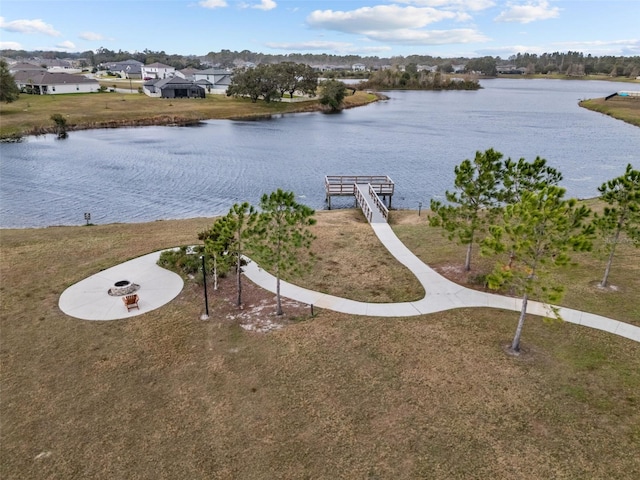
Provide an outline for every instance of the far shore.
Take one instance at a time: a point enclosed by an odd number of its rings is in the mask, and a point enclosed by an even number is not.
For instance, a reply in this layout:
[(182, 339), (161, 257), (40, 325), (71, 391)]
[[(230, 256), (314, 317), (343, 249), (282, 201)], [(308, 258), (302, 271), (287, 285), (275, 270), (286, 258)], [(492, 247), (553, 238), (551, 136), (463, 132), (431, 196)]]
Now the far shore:
[[(293, 102), (269, 102), (260, 101), (253, 103), (247, 99), (230, 98), (223, 95), (211, 95), (204, 99), (159, 99), (140, 94), (110, 92), (102, 93), (35, 96), (31, 95), (22, 95), (13, 103), (0, 105), (0, 113), (2, 120), (0, 127), (0, 139), (5, 141), (18, 140), (23, 136), (48, 134), (57, 132), (56, 126), (50, 117), (55, 114), (61, 114), (67, 121), (67, 131), (84, 130), (88, 129), (162, 125), (185, 125), (196, 124), (204, 120), (223, 119), (231, 119), (266, 118), (280, 114), (324, 111), (325, 107), (316, 99)], [(365, 105), (383, 99), (383, 95), (370, 92), (357, 91), (344, 99), (344, 108), (352, 108)]]

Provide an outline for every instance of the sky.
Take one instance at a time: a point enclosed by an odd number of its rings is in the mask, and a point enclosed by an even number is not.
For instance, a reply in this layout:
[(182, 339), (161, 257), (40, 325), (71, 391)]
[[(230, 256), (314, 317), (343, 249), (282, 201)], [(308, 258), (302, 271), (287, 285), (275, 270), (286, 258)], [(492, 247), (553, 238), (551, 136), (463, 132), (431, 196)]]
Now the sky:
[(505, 58), (517, 53), (535, 53), (577, 51), (587, 54), (625, 56), (640, 55), (640, 0), (341, 0), (65, 0), (3, 0), (0, 4), (0, 49), (55, 50), (62, 52), (80, 52), (102, 48), (133, 52), (146, 50), (164, 51), (168, 54), (202, 55), (223, 50), (239, 51), (246, 50), (268, 54), (306, 53), (387, 57), (417, 55), (473, 58), (487, 55)]

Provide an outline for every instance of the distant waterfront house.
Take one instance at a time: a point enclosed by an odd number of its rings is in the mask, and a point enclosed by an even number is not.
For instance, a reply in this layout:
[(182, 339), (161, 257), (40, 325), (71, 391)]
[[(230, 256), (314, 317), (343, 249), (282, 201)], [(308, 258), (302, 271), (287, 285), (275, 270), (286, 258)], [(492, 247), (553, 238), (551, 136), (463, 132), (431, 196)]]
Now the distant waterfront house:
[(366, 71), (366, 65), (365, 65), (361, 63), (357, 63), (352, 65), (352, 71), (357, 72), (362, 72)]
[(143, 79), (162, 79), (175, 76), (175, 68), (158, 62), (147, 65), (141, 65), (141, 74)]
[(168, 78), (150, 80), (144, 83), (143, 90), (145, 94), (152, 97), (169, 98), (205, 98), (205, 89), (191, 80), (184, 79), (176, 75), (176, 76)]
[(87, 93), (99, 91), (100, 86), (98, 81), (94, 79), (90, 79), (85, 76), (65, 73), (52, 73), (33, 70), (20, 70), (13, 75), (17, 86), (23, 93), (39, 95), (54, 94)]
[(229, 70), (211, 68), (210, 69), (195, 71), (193, 74), (193, 79), (197, 84), (202, 85), (206, 88), (207, 93), (218, 94), (224, 94), (231, 82), (232, 72)]
[(498, 66), (497, 65), (496, 70), (498, 74), (510, 74), (521, 75), (526, 73), (526, 68), (522, 67), (518, 68), (516, 66), (512, 65), (504, 65), (502, 66)]
[(134, 59), (130, 59), (125, 61), (109, 63), (110, 64), (105, 65), (110, 72), (118, 74), (121, 78), (132, 79), (142, 79), (142, 67), (144, 64)]
[(20, 62), (9, 65), (9, 71), (12, 75), (20, 71), (31, 71), (31, 72), (35, 71), (43, 73), (47, 71), (45, 67), (31, 63), (27, 62)]
[(194, 80), (194, 79), (193, 75), (198, 72), (200, 71), (200, 70), (192, 68), (184, 68), (186, 69), (179, 70), (175, 72), (176, 75), (181, 77), (182, 78), (190, 80)]

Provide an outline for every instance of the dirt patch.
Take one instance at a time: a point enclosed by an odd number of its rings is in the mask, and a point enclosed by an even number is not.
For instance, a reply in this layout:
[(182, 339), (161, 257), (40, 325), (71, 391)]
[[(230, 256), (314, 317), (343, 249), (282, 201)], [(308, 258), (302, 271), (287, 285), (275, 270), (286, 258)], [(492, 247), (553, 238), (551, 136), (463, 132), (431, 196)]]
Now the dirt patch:
[(605, 286), (606, 287), (601, 286), (601, 282), (599, 280), (595, 280), (591, 282), (590, 283), (591, 287), (595, 289), (600, 292), (617, 292), (621, 291), (621, 287), (615, 285), (609, 284)]
[[(212, 286), (209, 286), (209, 300), (212, 307), (209, 311), (215, 311), (215, 318), (224, 322), (236, 322), (243, 330), (259, 333), (266, 333), (280, 329), (287, 325), (311, 316), (311, 307), (306, 304), (294, 301), (284, 297), (281, 299), (283, 315), (277, 315), (277, 299), (276, 295), (259, 287), (243, 277), (242, 290), (242, 303), (240, 307), (237, 306), (237, 298), (236, 279), (232, 277), (226, 277), (219, 280), (218, 290), (213, 290)], [(193, 283), (192, 288), (202, 291), (202, 287)]]

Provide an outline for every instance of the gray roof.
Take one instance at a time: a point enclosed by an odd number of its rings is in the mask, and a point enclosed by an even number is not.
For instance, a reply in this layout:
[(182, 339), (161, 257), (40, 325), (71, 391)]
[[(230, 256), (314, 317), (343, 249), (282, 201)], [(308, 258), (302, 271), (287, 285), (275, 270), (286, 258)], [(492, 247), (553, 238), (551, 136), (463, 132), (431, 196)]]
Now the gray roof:
[(41, 67), (43, 66), (27, 62), (19, 62), (21, 63), (16, 63), (12, 65), (9, 65), (9, 72), (16, 72), (21, 70), (38, 71), (46, 71), (46, 68)]
[(229, 70), (224, 69), (208, 68), (210, 69), (203, 70), (199, 70), (193, 73), (196, 75), (230, 75), (233, 73)]
[(157, 88), (163, 88), (167, 86), (174, 86), (172, 87), (182, 86), (186, 87), (187, 86), (191, 87), (196, 85), (193, 81), (176, 76), (162, 79), (158, 79), (145, 82), (145, 86), (153, 86)]
[(27, 71), (23, 70), (15, 73), (14, 76), (15, 80), (41, 85), (51, 85), (74, 84), (99, 84), (97, 80), (88, 78), (84, 76), (65, 73), (53, 73), (33, 71)]
[(149, 68), (149, 67), (154, 68), (169, 68), (171, 69), (175, 67), (157, 62), (147, 65), (144, 65), (144, 67)]

